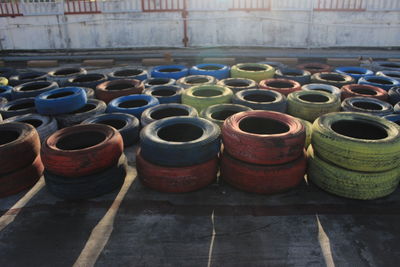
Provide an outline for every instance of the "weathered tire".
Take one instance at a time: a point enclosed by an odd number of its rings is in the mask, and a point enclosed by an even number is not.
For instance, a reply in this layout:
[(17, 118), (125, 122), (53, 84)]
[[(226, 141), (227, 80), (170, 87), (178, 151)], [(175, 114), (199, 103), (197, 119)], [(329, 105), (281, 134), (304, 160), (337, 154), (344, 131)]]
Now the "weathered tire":
[(44, 174), (47, 189), (54, 195), (60, 198), (71, 200), (87, 199), (99, 196), (113, 191), (121, 187), (124, 182), (127, 172), (127, 161), (125, 155), (122, 154), (117, 163), (117, 164), (99, 173), (94, 174), (71, 179), (72, 178), (56, 175), (51, 173), (46, 170)]
[(18, 71), (13, 68), (5, 67), (0, 67), (0, 77), (4, 77), (8, 79), (10, 77), (18, 74)]
[(7, 86), (8, 84), (8, 79), (4, 77), (0, 77), (0, 86)]
[(302, 85), (310, 83), (311, 73), (305, 70), (288, 68), (284, 68), (286, 69), (277, 69), (275, 73), (275, 78), (280, 79), (286, 79), (295, 81), (301, 84)]
[(246, 106), (237, 104), (218, 104), (216, 105), (212, 105), (205, 109), (203, 109), (200, 115), (201, 117), (206, 119), (216, 124), (221, 128), (223, 124), (226, 119), (232, 115), (240, 112), (247, 111), (251, 111), (252, 109)]
[(95, 92), (92, 88), (82, 87), (81, 88), (86, 92), (87, 98), (88, 99), (94, 99), (95, 97)]
[(188, 105), (171, 103), (172, 104), (161, 104), (150, 108), (145, 110), (142, 114), (141, 119), (141, 123), (143, 127), (157, 120), (158, 120), (170, 117), (182, 116), (197, 117), (198, 113), (196, 109)]
[(251, 63), (243, 63), (232, 66), (231, 71), (231, 77), (234, 78), (244, 78), (253, 80), (257, 83), (258, 83), (262, 80), (268, 79), (273, 77), (275, 73), (275, 69), (271, 66), (263, 64)]
[(142, 82), (138, 80), (131, 80), (117, 79), (119, 80), (114, 80), (101, 83), (101, 84), (97, 85), (95, 93), (97, 98), (103, 101), (107, 104), (112, 100), (119, 97), (124, 96), (136, 94), (141, 94), (144, 88), (144, 86)]
[(56, 115), (68, 113), (73, 112), (80, 109), (84, 107), (87, 102), (87, 98), (86, 93), (83, 88), (75, 87), (62, 87), (64, 88), (55, 89), (41, 94), (35, 97), (35, 105), (38, 113), (46, 115)]
[(155, 86), (145, 89), (143, 93), (154, 97), (157, 98), (160, 104), (175, 103), (181, 103), (181, 98), (184, 91), (182, 87), (174, 85), (167, 86), (159, 85), (160, 86)]
[(12, 117), (4, 121), (5, 122), (20, 122), (29, 124), (34, 126), (39, 135), (41, 143), (42, 142), (50, 135), (56, 131), (58, 130), (57, 121), (52, 117), (50, 117), (37, 114), (24, 114), (26, 115), (21, 115)]
[(31, 81), (33, 82), (24, 83), (14, 87), (11, 92), (11, 95), (12, 99), (18, 99), (22, 98), (35, 97), (40, 94), (54, 89), (58, 88), (58, 84), (56, 82), (46, 81)]
[(123, 151), (123, 141), (121, 136), (117, 130), (107, 125), (95, 124), (85, 124), (83, 125), (78, 125), (62, 129), (49, 136), (42, 145), (41, 152), (42, 161), (47, 171), (57, 175), (68, 177), (79, 177), (98, 173), (116, 164)]
[(108, 79), (106, 75), (98, 73), (92, 73), (88, 74), (84, 74), (68, 79), (68, 81), (64, 84), (65, 86), (74, 87), (86, 87), (94, 89), (100, 84), (104, 82)]
[(308, 90), (321, 91), (330, 93), (334, 95), (337, 95), (340, 99), (341, 94), (341, 90), (338, 87), (330, 85), (324, 84), (316, 84), (312, 83), (314, 84), (310, 84), (304, 85), (302, 86), (302, 90)]
[(331, 85), (340, 88), (345, 85), (355, 83), (355, 82), (354, 78), (348, 75), (338, 73), (334, 72), (324, 72), (320, 73), (316, 73), (311, 76), (311, 83), (319, 83)]
[(286, 97), (282, 94), (278, 92), (270, 90), (264, 89), (250, 89), (248, 90), (244, 90), (239, 92), (235, 94), (232, 100), (233, 103), (241, 105), (246, 106), (254, 110), (267, 110), (280, 112), (285, 113), (287, 109), (287, 101)]
[(382, 118), (365, 114), (353, 112), (328, 113), (318, 118), (313, 124), (312, 141), (312, 145), (315, 152), (324, 160), (350, 170), (369, 172), (380, 172), (389, 170), (400, 166), (400, 129), (397, 125)]
[(218, 170), (218, 159), (216, 156), (208, 161), (202, 163), (189, 166), (179, 167), (171, 167), (154, 164), (144, 159), (141, 155), (139, 150), (136, 159), (136, 166), (139, 178), (144, 185), (161, 192), (179, 193), (195, 191), (204, 187), (213, 182), (216, 178)]
[(393, 71), (400, 71), (400, 63), (396, 62), (382, 61), (374, 61), (373, 63), (372, 61), (372, 66), (373, 70), (377, 72), (378, 71), (388, 70)]
[(287, 98), (288, 104), (288, 108), (287, 113), (293, 116), (312, 122), (321, 115), (332, 112), (336, 112), (340, 111), (341, 105), (340, 99), (335, 95), (330, 94), (326, 92), (318, 91), (310, 91), (302, 90), (291, 93)]
[(0, 97), (6, 98), (7, 100), (11, 100), (11, 92), (13, 88), (14, 87), (4, 85), (0, 85)]
[(14, 171), (1, 175), (0, 176), (0, 198), (1, 198), (16, 194), (20, 192), (33, 186), (39, 179), (42, 175), (44, 168), (39, 155), (37, 156), (32, 163), (26, 166), (19, 168)]
[(109, 80), (114, 80), (121, 79), (125, 80), (127, 79), (131, 80), (133, 79), (141, 81), (148, 79), (148, 74), (147, 70), (141, 69), (127, 68), (123, 68), (125, 69), (120, 69), (110, 73), (107, 75)]
[(393, 113), (394, 111), (393, 106), (390, 104), (381, 100), (372, 98), (362, 97), (352, 97), (344, 100), (341, 105), (343, 111), (355, 112), (359, 112), (372, 115), (379, 116), (385, 116)]
[(164, 85), (166, 86), (173, 85), (177, 82), (176, 81), (175, 79), (167, 78), (150, 78), (148, 79), (143, 81), (145, 89), (146, 88), (147, 88), (158, 85)]
[(176, 85), (177, 85), (185, 89), (187, 89), (194, 86), (205, 85), (212, 85), (216, 84), (218, 80), (214, 77), (213, 76), (197, 75), (191, 75), (189, 76), (183, 77), (176, 81)]
[(190, 166), (206, 162), (216, 157), (220, 150), (220, 138), (219, 140), (220, 131), (219, 127), (215, 124), (201, 118), (195, 117), (171, 117), (156, 121), (143, 128), (140, 134), (141, 144), (141, 154), (145, 160), (158, 165), (175, 167)]
[(6, 98), (2, 97), (0, 97), (0, 106), (1, 106), (7, 103), (8, 101)]
[(6, 123), (0, 124), (0, 137), (0, 175), (16, 171), (31, 164), (39, 154), (40, 148), (40, 142), (38, 134), (34, 127), (28, 124), (16, 122)]
[(344, 67), (339, 67), (334, 69), (333, 71), (338, 73), (351, 76), (356, 81), (354, 82), (358, 82), (359, 79), (365, 76), (372, 75), (374, 75), (374, 72), (368, 69), (360, 67), (356, 67), (346, 66)]
[(69, 67), (65, 68), (62, 68), (51, 71), (48, 74), (48, 80), (57, 82), (60, 87), (65, 86), (69, 79), (73, 78), (79, 75), (83, 75), (87, 73), (88, 72), (84, 69), (79, 67)]
[(89, 99), (85, 105), (81, 108), (72, 112), (55, 116), (56, 119), (60, 128), (63, 128), (79, 124), (83, 121), (91, 117), (102, 114), (104, 113), (107, 107), (107, 106), (103, 101), (95, 99)]
[(384, 90), (378, 87), (369, 85), (361, 84), (349, 84), (351, 85), (346, 85), (341, 88), (341, 99), (343, 100), (350, 97), (368, 97), (378, 99), (383, 101), (387, 101), (388, 97), (388, 93)]
[(301, 84), (297, 82), (292, 80), (282, 79), (269, 79), (265, 80), (262, 80), (259, 84), (259, 88), (262, 89), (266, 89), (275, 91), (280, 93), (286, 96), (293, 92), (300, 90), (301, 90)]
[(198, 112), (212, 105), (226, 103), (230, 103), (233, 96), (233, 92), (229, 88), (217, 85), (202, 85), (198, 86), (195, 86), (188, 89), (183, 92), (182, 97), (182, 103), (189, 105), (197, 109)]
[(268, 111), (248, 111), (235, 114), (227, 119), (224, 123), (222, 129), (222, 137), (225, 151), (235, 158), (249, 163), (260, 164), (268, 164), (270, 165), (281, 164), (292, 161), (301, 156), (303, 152), (306, 135), (305, 128), (299, 120), (283, 113)]
[(397, 87), (392, 87), (388, 92), (389, 103), (391, 103), (393, 105), (398, 104), (396, 103), (400, 102), (400, 86), (395, 86)]
[(229, 78), (220, 81), (216, 84), (218, 85), (226, 87), (232, 90), (234, 94), (235, 93), (236, 93), (243, 90), (252, 89), (257, 89), (258, 87), (257, 83), (254, 80), (242, 78)]
[(24, 99), (19, 99), (7, 102), (7, 103), (1, 106), (0, 107), (0, 113), (3, 117), (4, 119), (19, 115), (21, 115), (31, 113), (36, 113), (35, 100), (35, 98), (22, 98)]
[(276, 70), (280, 69), (284, 69), (288, 67), (288, 66), (280, 62), (272, 61), (264, 61), (260, 62), (256, 62), (259, 64), (263, 64), (272, 66)]
[(189, 71), (188, 68), (182, 65), (166, 65), (162, 66), (157, 66), (152, 69), (151, 73), (151, 77), (158, 78), (168, 78), (177, 80), (188, 75)]
[(9, 78), (9, 83), (11, 86), (15, 86), (29, 82), (36, 81), (46, 81), (47, 79), (48, 74), (45, 72), (36, 71), (32, 71), (30, 72), (26, 72), (20, 73)]
[(132, 145), (138, 141), (139, 137), (140, 123), (138, 119), (134, 116), (129, 114), (123, 113), (109, 113), (107, 114), (102, 114), (94, 116), (83, 121), (82, 124), (104, 124), (115, 128), (119, 132), (123, 139), (124, 147), (128, 147)]
[(303, 64), (297, 65), (296, 69), (297, 68), (300, 69), (305, 70), (313, 74), (321, 72), (329, 72), (333, 69), (332, 68), (330, 65), (319, 63), (305, 63)]
[(159, 101), (155, 97), (147, 95), (141, 94), (139, 95), (135, 95), (123, 96), (115, 99), (110, 102), (107, 107), (106, 112), (109, 113), (127, 113), (133, 115), (139, 119), (140, 119), (142, 113), (147, 109), (154, 106), (158, 105)]
[(238, 160), (228, 154), (224, 151), (221, 162), (221, 177), (228, 183), (237, 188), (248, 192), (264, 194), (271, 194), (289, 190), (290, 189), (297, 186), (304, 178), (307, 163), (304, 151), (300, 157), (287, 163), (276, 165), (260, 165), (248, 163)]
[(376, 73), (377, 76), (381, 76), (388, 77), (392, 79), (397, 80), (399, 83), (400, 81), (400, 68), (398, 71), (394, 71), (386, 70), (380, 71)]
[(394, 107), (393, 111), (394, 109), (394, 113), (399, 114), (400, 114), (400, 105), (398, 102)]
[(305, 126), (306, 133), (305, 146), (303, 147), (307, 148), (311, 143), (312, 133), (312, 123), (308, 121), (298, 118), (296, 119), (299, 119), (301, 123)]
[(391, 78), (383, 76), (366, 76), (361, 78), (360, 78), (358, 83), (361, 84), (365, 84), (375, 86), (383, 89), (387, 91), (391, 89), (392, 87), (396, 86), (400, 86), (400, 82)]
[(384, 116), (384, 118), (390, 121), (395, 123), (400, 126), (400, 114), (389, 114), (391, 115)]
[(214, 77), (219, 80), (229, 78), (230, 74), (230, 68), (229, 66), (220, 64), (205, 63), (203, 64), (199, 64), (195, 66), (192, 67), (189, 72), (190, 75), (205, 75)]
[(382, 172), (363, 172), (345, 169), (323, 160), (313, 152), (311, 145), (308, 151), (308, 156), (309, 160), (307, 176), (312, 182), (322, 189), (330, 193), (340, 196), (348, 198), (365, 200), (381, 198), (390, 194), (396, 189), (399, 183), (399, 179), (398, 170), (394, 169)]

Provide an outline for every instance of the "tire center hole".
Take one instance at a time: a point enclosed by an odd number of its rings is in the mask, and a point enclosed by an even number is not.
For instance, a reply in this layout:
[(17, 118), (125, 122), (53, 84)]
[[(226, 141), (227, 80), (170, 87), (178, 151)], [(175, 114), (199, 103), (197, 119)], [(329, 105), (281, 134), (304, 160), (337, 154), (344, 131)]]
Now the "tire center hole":
[(24, 120), (21, 120), (21, 122), (29, 124), (36, 128), (37, 128), (43, 124), (44, 123), (40, 120), (34, 119), (28, 119)]
[(350, 71), (343, 71), (346, 73), (360, 75), (366, 74), (364, 72), (360, 71), (352, 70), (348, 70)]
[(10, 130), (1, 130), (0, 133), (0, 145), (3, 145), (14, 141), (17, 140), (20, 135), (18, 132)]
[(293, 84), (288, 82), (273, 81), (271, 82), (266, 83), (266, 84), (268, 87), (279, 88), (293, 88), (294, 86)]
[(356, 88), (352, 90), (355, 94), (356, 93), (364, 95), (377, 95), (377, 92), (371, 89), (363, 88)]
[(193, 95), (199, 97), (212, 97), (222, 95), (222, 92), (217, 90), (209, 89), (201, 89), (193, 92)]
[(45, 74), (31, 73), (27, 73), (25, 74), (20, 74), (19, 79), (21, 80), (25, 80), (38, 78), (42, 76), (43, 75)]
[(70, 113), (71, 114), (75, 114), (87, 112), (95, 109), (96, 107), (96, 105), (87, 103), (88, 104), (86, 104), (81, 108), (77, 110)]
[(67, 69), (62, 69), (58, 70), (55, 72), (54, 73), (55, 76), (62, 76), (66, 75), (79, 74), (81, 70), (77, 68), (65, 68)]
[(339, 74), (335, 75), (336, 74), (322, 74), (320, 75), (321, 79), (329, 81), (345, 82), (345, 78)]
[(359, 139), (377, 140), (386, 138), (388, 135), (386, 131), (381, 127), (371, 123), (351, 120), (342, 120), (335, 122), (331, 125), (331, 129), (337, 133), (346, 136)]
[(354, 101), (353, 106), (361, 109), (370, 110), (376, 110), (378, 111), (383, 110), (383, 107), (380, 105), (373, 103), (369, 102), (365, 102), (359, 101), (360, 102), (355, 102)]
[(253, 72), (260, 71), (264, 71), (267, 69), (262, 67), (256, 66), (243, 66), (239, 67), (240, 70), (249, 71), (255, 71)]
[(200, 77), (191, 77), (186, 79), (186, 83), (191, 84), (201, 84), (209, 82), (210, 81), (206, 78)]
[(82, 131), (82, 132), (70, 134), (63, 137), (56, 143), (56, 147), (62, 150), (75, 150), (88, 148), (96, 145), (104, 141), (106, 138), (105, 134), (97, 132), (91, 131)]
[(160, 109), (155, 111), (150, 114), (150, 117), (155, 120), (159, 120), (164, 118), (178, 116), (188, 116), (189, 114), (189, 112), (187, 110), (179, 108), (163, 108), (165, 109)]
[(250, 94), (243, 96), (243, 98), (248, 101), (257, 102), (261, 103), (264, 102), (274, 102), (276, 99), (276, 97), (270, 95), (264, 94)]
[(9, 107), (8, 110), (20, 110), (34, 108), (35, 106), (34, 102), (32, 101), (33, 102), (18, 103)]
[(129, 89), (134, 87), (135, 86), (130, 83), (119, 83), (115, 84), (107, 85), (106, 90), (122, 90)]
[(51, 84), (48, 82), (45, 82), (41, 83), (37, 83), (24, 85), (20, 87), (20, 91), (33, 91), (42, 89), (47, 87)]
[(175, 124), (161, 128), (158, 132), (158, 137), (166, 141), (173, 142), (187, 142), (196, 140), (203, 136), (203, 129), (193, 124), (179, 123), (180, 124)]
[(47, 98), (48, 99), (53, 99), (60, 98), (72, 95), (75, 93), (73, 92), (68, 91), (66, 92), (62, 92), (48, 95)]
[(288, 72), (284, 72), (282, 73), (283, 75), (292, 76), (303, 76), (303, 73), (299, 72), (295, 72), (289, 71)]
[(175, 95), (176, 93), (175, 91), (168, 89), (158, 89), (160, 90), (155, 90), (151, 92), (152, 95), (157, 96), (163, 97), (163, 96), (165, 97)]
[(222, 111), (217, 111), (211, 114), (211, 118), (215, 120), (223, 121), (227, 119), (229, 117), (241, 111), (227, 110), (220, 110)]
[(266, 118), (250, 117), (249, 117), (244, 119), (239, 122), (239, 127), (242, 131), (255, 134), (279, 134), (284, 133), (289, 131), (289, 126), (283, 123), (276, 120)]
[(151, 85), (164, 85), (168, 83), (169, 83), (169, 79), (155, 79), (148, 81), (148, 84)]
[(127, 122), (122, 120), (114, 119), (109, 119), (105, 120), (100, 120), (95, 122), (98, 123), (111, 126), (118, 130), (121, 129), (127, 125)]
[(129, 100), (131, 101), (126, 101), (119, 104), (118, 107), (125, 108), (132, 108), (141, 107), (146, 105), (149, 103), (145, 100)]
[(307, 95), (303, 95), (299, 96), (300, 99), (304, 101), (315, 103), (324, 103), (329, 101), (329, 98), (325, 96), (316, 94), (309, 94)]
[(104, 77), (101, 75), (86, 75), (84, 76), (75, 78), (73, 81), (74, 83), (78, 83), (93, 82), (102, 80)]
[(205, 66), (198, 68), (202, 70), (207, 70), (211, 71), (216, 70), (220, 70), (223, 68), (221, 67), (209, 65)]
[(369, 79), (366, 81), (373, 83), (387, 85), (389, 85), (394, 84), (390, 81), (388, 81), (383, 79), (375, 78), (371, 78), (373, 79)]
[(164, 69), (157, 70), (160, 72), (167, 72), (165, 73), (174, 72), (178, 72), (182, 70), (178, 68), (166, 68)]
[(234, 87), (246, 87), (250, 86), (250, 83), (244, 82), (245, 81), (231, 80), (227, 80), (229, 81), (225, 81), (225, 85), (227, 86)]
[(136, 69), (135, 69), (131, 69), (127, 70), (123, 70), (117, 71), (114, 73), (114, 76), (120, 77), (124, 77), (135, 76), (140, 74), (144, 71)]

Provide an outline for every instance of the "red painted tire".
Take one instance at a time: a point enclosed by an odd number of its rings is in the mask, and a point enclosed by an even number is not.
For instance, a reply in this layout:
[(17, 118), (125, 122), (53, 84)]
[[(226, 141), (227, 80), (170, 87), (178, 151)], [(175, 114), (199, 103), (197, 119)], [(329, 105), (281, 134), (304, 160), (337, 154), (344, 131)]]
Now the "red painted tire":
[(384, 90), (378, 87), (364, 84), (351, 84), (347, 85), (344, 85), (341, 89), (341, 96), (342, 100), (343, 100), (350, 97), (368, 97), (386, 101), (388, 100), (388, 93)]
[(235, 114), (225, 120), (222, 129), (222, 137), (225, 150), (231, 155), (237, 159), (250, 163), (259, 164), (282, 164), (297, 159), (303, 152), (306, 135), (305, 128), (299, 120), (289, 115), (277, 112), (269, 111), (248, 111)]
[(125, 96), (133, 94), (141, 94), (144, 88), (144, 84), (141, 81), (132, 79), (133, 80), (126, 79), (121, 80), (117, 80), (107, 81), (97, 85), (95, 93), (97, 99), (101, 100), (108, 104), (112, 100), (121, 96)]
[(17, 122), (0, 124), (0, 175), (12, 172), (24, 168), (32, 163), (38, 155), (40, 151), (40, 141), (39, 136), (34, 127), (28, 124)]
[(267, 80), (262, 80), (259, 84), (259, 88), (262, 89), (266, 89), (276, 91), (286, 96), (292, 92), (301, 90), (301, 84), (295, 81), (287, 79), (265, 79)]
[(223, 153), (221, 164), (221, 178), (233, 186), (244, 191), (265, 194), (271, 194), (288, 190), (298, 185), (304, 178), (307, 163), (305, 154), (303, 151), (302, 154), (296, 159), (287, 163), (278, 165), (257, 165), (243, 162), (234, 158), (227, 153)]
[(100, 172), (116, 164), (123, 151), (123, 141), (121, 136), (117, 130), (107, 125), (99, 124), (85, 124), (65, 128), (58, 131), (53, 134), (43, 143), (41, 151), (42, 160), (46, 170), (57, 175), (68, 177), (78, 177), (90, 175)]
[(34, 161), (26, 167), (22, 168), (10, 173), (5, 174), (0, 177), (0, 198), (16, 194), (20, 192), (33, 186), (39, 179), (42, 175), (44, 168), (39, 154)]
[(161, 192), (166, 192), (177, 193), (194, 191), (203, 188), (211, 183), (216, 179), (218, 168), (218, 158), (216, 157), (203, 163), (184, 167), (167, 167), (153, 164), (143, 159), (139, 149), (136, 159), (136, 166), (139, 178), (144, 185)]
[(307, 63), (303, 64), (297, 65), (297, 68), (308, 71), (312, 74), (322, 72), (329, 72), (332, 70), (332, 66), (326, 64), (316, 63)]

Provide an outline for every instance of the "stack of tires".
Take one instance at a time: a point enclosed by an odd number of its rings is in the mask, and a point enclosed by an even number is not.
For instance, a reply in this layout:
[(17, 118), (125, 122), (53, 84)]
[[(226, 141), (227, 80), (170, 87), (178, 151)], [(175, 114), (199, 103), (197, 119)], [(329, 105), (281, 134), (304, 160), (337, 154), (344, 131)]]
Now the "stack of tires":
[(265, 194), (271, 194), (287, 190), (296, 186), (303, 180), (306, 169), (306, 158), (304, 148), (306, 135), (305, 128), (299, 120), (286, 114), (269, 111), (248, 111), (235, 114), (227, 119), (222, 127), (222, 136), (224, 148), (221, 163), (221, 177), (230, 184), (244, 191)]
[(172, 117), (159, 120), (149, 124), (141, 130), (140, 137), (141, 141), (139, 150), (136, 159), (136, 164), (138, 176), (144, 185), (161, 192), (188, 192), (200, 189), (213, 182), (216, 178), (218, 170), (218, 154), (220, 150), (220, 130), (217, 125), (207, 120), (196, 117)]
[(74, 200), (75, 199), (87, 199), (107, 193), (119, 187), (123, 184), (126, 174), (127, 163), (125, 155), (123, 153), (123, 139), (117, 130), (109, 126), (100, 124), (85, 124), (65, 128), (60, 130), (49, 136), (43, 144), (41, 150), (41, 156), (45, 169), (44, 176), (48, 190), (57, 197)]
[(187, 89), (183, 92), (182, 97), (182, 103), (194, 107), (199, 112), (208, 107), (212, 105), (230, 103), (233, 96), (233, 92), (228, 88), (223, 86), (217, 85), (202, 85), (198, 86), (194, 86)]
[(319, 187), (330, 193), (344, 197), (356, 199), (375, 199), (389, 195), (398, 187), (400, 177), (398, 170), (400, 163), (400, 129), (397, 125), (382, 118), (360, 113), (348, 112), (324, 114), (313, 123), (312, 144), (308, 150), (309, 161), (308, 178)]
[(40, 152), (40, 142), (38, 134), (34, 128), (30, 124), (12, 122), (0, 124), (0, 198), (15, 194), (33, 186), (39, 179), (42, 175), (44, 169), (39, 152)]

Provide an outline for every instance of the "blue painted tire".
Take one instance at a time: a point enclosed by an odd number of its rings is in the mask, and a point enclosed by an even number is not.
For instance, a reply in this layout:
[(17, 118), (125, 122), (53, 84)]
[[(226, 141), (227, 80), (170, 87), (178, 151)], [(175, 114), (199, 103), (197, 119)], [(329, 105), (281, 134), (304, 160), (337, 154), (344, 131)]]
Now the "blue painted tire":
[(342, 74), (348, 75), (354, 78), (355, 82), (358, 82), (359, 79), (365, 76), (375, 75), (374, 74), (374, 72), (368, 69), (360, 67), (345, 66), (343, 67), (339, 67), (334, 69), (334, 73), (335, 72)]
[(147, 109), (154, 106), (158, 105), (159, 101), (155, 97), (142, 94), (137, 95), (132, 95), (120, 97), (113, 100), (108, 104), (106, 112), (109, 113), (127, 113), (132, 115), (140, 119), (142, 113)]
[(124, 68), (124, 69), (117, 70), (108, 74), (107, 77), (108, 75), (109, 80), (126, 79), (135, 79), (141, 81), (148, 79), (148, 74), (147, 70), (141, 69), (128, 68)]
[(397, 87), (392, 87), (388, 92), (389, 99), (389, 103), (391, 103), (393, 105), (398, 104), (396, 103), (400, 102), (400, 86), (395, 86)]
[(107, 76), (103, 74), (97, 73), (92, 73), (88, 74), (85, 74), (79, 75), (73, 78), (68, 79), (68, 80), (65, 84), (65, 86), (74, 87), (86, 87), (94, 89), (96, 89), (97, 85), (98, 85), (108, 80)]
[(382, 76), (391, 78), (400, 82), (400, 71), (394, 71), (386, 70), (382, 70), (384, 71), (380, 71), (375, 74), (378, 76)]
[(143, 127), (155, 121), (166, 118), (171, 117), (182, 116), (197, 117), (198, 113), (196, 109), (195, 108), (188, 105), (171, 103), (169, 104), (161, 104), (150, 108), (146, 110), (142, 113), (141, 119), (141, 123)]
[(160, 78), (169, 78), (177, 80), (188, 75), (189, 71), (188, 68), (182, 65), (166, 65), (162, 66), (158, 66), (153, 68), (151, 72), (151, 77)]
[(220, 151), (220, 130), (217, 125), (205, 119), (197, 117), (172, 117), (159, 120), (152, 123), (143, 128), (140, 134), (141, 144), (141, 154), (144, 159), (152, 163), (163, 166), (179, 167), (190, 166), (206, 162), (217, 156)]
[(10, 77), (18, 74), (18, 71), (13, 68), (5, 67), (0, 67), (0, 77), (10, 78)]
[(48, 74), (48, 80), (57, 82), (60, 87), (65, 85), (68, 81), (68, 80), (77, 76), (80, 75), (86, 74), (88, 72), (84, 69), (79, 67), (69, 67), (65, 68), (62, 68), (51, 71)]
[(245, 90), (237, 92), (234, 96), (232, 102), (236, 104), (242, 105), (250, 108), (254, 110), (264, 110), (275, 111), (285, 113), (287, 109), (287, 101), (286, 97), (282, 94), (276, 91), (264, 89), (248, 89), (250, 90)]
[(397, 80), (392, 79), (388, 77), (380, 76), (366, 76), (361, 78), (360, 78), (358, 82), (360, 84), (365, 84), (379, 87), (387, 91), (391, 88), (395, 86), (399, 86), (400, 84)]
[(384, 117), (384, 118), (399, 125), (400, 127), (400, 114), (393, 114), (385, 116)]
[(388, 103), (378, 99), (366, 97), (351, 97), (347, 98), (342, 102), (341, 107), (343, 111), (358, 112), (377, 116), (381, 117), (389, 115), (393, 113), (394, 109), (392, 105)]
[(11, 94), (12, 99), (18, 99), (22, 98), (35, 97), (42, 93), (58, 88), (58, 84), (56, 82), (48, 81), (31, 81), (33, 82), (29, 82), (21, 84), (16, 86), (12, 89)]
[(287, 79), (296, 81), (302, 85), (310, 83), (311, 73), (305, 70), (289, 68), (286, 68), (282, 69), (277, 69), (275, 73), (275, 78), (283, 79)]
[(140, 124), (139, 120), (135, 116), (125, 113), (110, 113), (106, 114), (102, 114), (94, 116), (83, 121), (82, 124), (104, 124), (115, 128), (121, 134), (124, 143), (124, 147), (128, 147), (132, 145), (137, 142), (139, 138)]
[(32, 72), (28, 72), (20, 73), (9, 78), (9, 85), (14, 86), (15, 86), (29, 82), (36, 81), (46, 81), (47, 79), (48, 74), (46, 72), (34, 71), (30, 71)]
[(13, 88), (13, 87), (10, 86), (0, 85), (0, 97), (6, 98), (7, 100), (11, 100), (11, 92)]
[(204, 64), (200, 64), (193, 66), (190, 70), (190, 75), (203, 75), (212, 76), (219, 80), (229, 78), (230, 76), (230, 67), (226, 65), (221, 64), (205, 63)]
[(86, 105), (87, 100), (87, 96), (85, 91), (81, 88), (77, 87), (65, 87), (63, 88), (53, 89), (53, 90), (43, 93), (39, 95), (35, 98), (35, 103), (38, 113), (46, 115), (56, 115), (68, 113), (73, 112), (81, 108)]
[(149, 88), (153, 86), (159, 85), (163, 85), (167, 86), (171, 85), (175, 85), (176, 81), (175, 79), (165, 78), (150, 78), (148, 79), (143, 81), (144, 85), (145, 88)]
[(30, 113), (37, 113), (35, 106), (35, 98), (22, 98), (24, 99), (19, 99), (8, 102), (0, 107), (0, 113), (4, 119), (19, 115), (22, 115)]
[(157, 98), (160, 104), (173, 103), (181, 103), (181, 99), (183, 91), (185, 90), (181, 87), (172, 85), (170, 86), (165, 86), (161, 85), (159, 86), (155, 86), (145, 89), (143, 93), (154, 97)]

